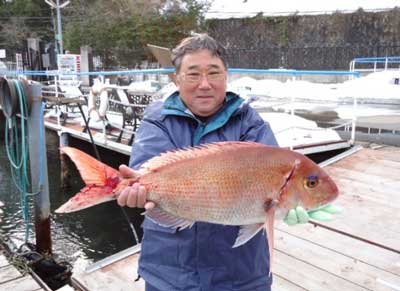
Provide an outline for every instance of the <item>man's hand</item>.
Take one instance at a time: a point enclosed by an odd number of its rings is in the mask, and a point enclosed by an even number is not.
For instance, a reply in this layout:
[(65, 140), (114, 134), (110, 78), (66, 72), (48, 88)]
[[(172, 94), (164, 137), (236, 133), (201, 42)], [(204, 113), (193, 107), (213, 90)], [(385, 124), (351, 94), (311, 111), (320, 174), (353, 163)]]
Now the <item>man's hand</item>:
[(307, 212), (303, 207), (299, 206), (294, 209), (290, 210), (284, 220), (285, 223), (289, 225), (303, 224), (308, 222), (310, 218), (311, 219), (322, 221), (328, 221), (333, 220), (335, 214), (341, 213), (341, 209), (339, 207), (332, 205), (328, 205), (321, 208)]
[[(133, 185), (124, 189), (120, 194), (117, 199), (118, 204), (121, 206), (127, 206), (132, 208), (136, 207), (140, 208), (144, 208), (147, 210), (154, 208), (155, 206), (154, 202), (147, 202), (147, 192), (146, 188), (138, 183), (134, 183)], [(130, 168), (125, 165), (121, 165), (119, 168), (120, 173), (123, 178), (130, 178), (134, 177), (134, 170)]]

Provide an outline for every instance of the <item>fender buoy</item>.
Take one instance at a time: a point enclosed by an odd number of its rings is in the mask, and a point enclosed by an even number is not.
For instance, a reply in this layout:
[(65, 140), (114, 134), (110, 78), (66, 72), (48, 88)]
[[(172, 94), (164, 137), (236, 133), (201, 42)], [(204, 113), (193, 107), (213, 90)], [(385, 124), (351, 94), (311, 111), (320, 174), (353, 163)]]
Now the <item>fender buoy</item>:
[[(94, 85), (93, 85), (89, 93), (88, 100), (88, 116), (90, 117), (91, 112), (96, 112), (99, 119), (105, 119), (105, 118), (109, 103), (109, 100), (107, 88), (104, 84), (99, 83)], [(96, 99), (98, 95), (100, 98), (100, 103), (99, 108), (97, 108), (96, 103)]]

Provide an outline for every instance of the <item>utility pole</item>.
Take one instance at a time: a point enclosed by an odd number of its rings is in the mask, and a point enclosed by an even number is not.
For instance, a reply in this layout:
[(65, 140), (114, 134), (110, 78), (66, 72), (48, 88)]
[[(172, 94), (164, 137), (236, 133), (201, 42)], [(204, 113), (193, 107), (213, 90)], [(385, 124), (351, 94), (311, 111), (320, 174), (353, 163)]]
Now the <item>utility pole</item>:
[(45, 0), (45, 2), (53, 8), (55, 8), (57, 12), (57, 34), (56, 38), (58, 42), (58, 52), (59, 54), (63, 54), (63, 50), (62, 31), (61, 13), (60, 9), (65, 7), (66, 6), (71, 2), (68, 0), (61, 4), (59, 0), (56, 0), (56, 3), (53, 2), (53, 0)]

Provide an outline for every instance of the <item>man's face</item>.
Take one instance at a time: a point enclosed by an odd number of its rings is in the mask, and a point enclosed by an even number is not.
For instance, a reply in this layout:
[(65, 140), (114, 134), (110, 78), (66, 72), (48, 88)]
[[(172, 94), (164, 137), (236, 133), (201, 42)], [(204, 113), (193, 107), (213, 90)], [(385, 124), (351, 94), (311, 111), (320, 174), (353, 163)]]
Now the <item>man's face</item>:
[(226, 69), (221, 59), (213, 55), (207, 50), (201, 50), (199, 51), (185, 55), (182, 60), (180, 71), (178, 73), (176, 83), (180, 93), (180, 95), (186, 105), (192, 113), (198, 116), (205, 117), (211, 116), (221, 108), (225, 99), (227, 83), (227, 74)]

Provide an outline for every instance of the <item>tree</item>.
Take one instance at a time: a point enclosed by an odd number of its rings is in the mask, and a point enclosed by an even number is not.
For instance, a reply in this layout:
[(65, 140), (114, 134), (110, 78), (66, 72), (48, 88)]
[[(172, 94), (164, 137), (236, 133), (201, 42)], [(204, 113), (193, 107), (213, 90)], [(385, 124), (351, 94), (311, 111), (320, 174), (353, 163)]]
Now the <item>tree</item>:
[(132, 67), (140, 61), (153, 58), (146, 47), (147, 43), (153, 43), (161, 46), (172, 47), (183, 37), (187, 36), (193, 31), (201, 31), (204, 18), (204, 13), (208, 6), (208, 1), (180, 0), (161, 1), (153, 0), (106, 0), (88, 1), (78, 0), (65, 8), (64, 13), (65, 24), (64, 41), (64, 47), (73, 52), (78, 53), (81, 45), (88, 45), (92, 47), (94, 54), (100, 56), (106, 68), (119, 67)]
[(54, 37), (53, 24), (50, 10), (47, 4), (42, 0), (20, 0), (6, 1), (4, 0), (0, 2), (0, 46), (2, 49), (6, 49), (8, 56), (13, 56), (16, 52), (20, 52), (24, 50), (26, 41), (27, 38), (32, 37), (38, 38), (44, 41), (51, 41)]

